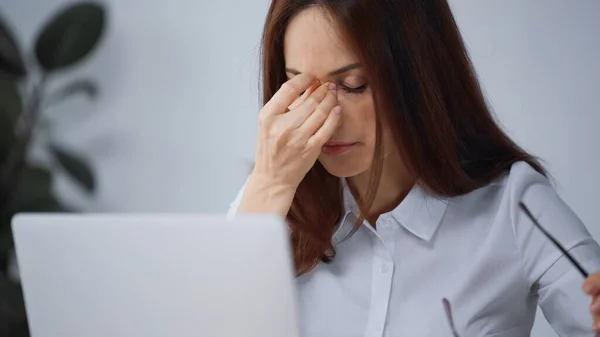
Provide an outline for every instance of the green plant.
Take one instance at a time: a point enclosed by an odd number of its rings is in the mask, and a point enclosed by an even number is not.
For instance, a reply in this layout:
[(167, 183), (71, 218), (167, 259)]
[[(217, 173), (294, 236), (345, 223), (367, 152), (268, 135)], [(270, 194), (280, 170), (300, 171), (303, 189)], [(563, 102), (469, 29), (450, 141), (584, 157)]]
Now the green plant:
[(53, 175), (56, 170), (63, 170), (88, 193), (92, 193), (96, 185), (92, 169), (80, 156), (51, 140), (45, 144), (51, 159), (50, 164), (45, 166), (33, 164), (27, 159), (32, 140), (40, 132), (51, 135), (53, 125), (43, 113), (44, 108), (74, 95), (83, 93), (92, 98), (97, 94), (96, 86), (90, 80), (76, 80), (53, 92), (47, 93), (47, 85), (50, 80), (87, 57), (98, 43), (103, 33), (105, 22), (105, 11), (102, 5), (91, 3), (79, 3), (62, 9), (43, 26), (35, 41), (30, 64), (26, 62), (19, 44), (6, 23), (0, 17), (0, 336), (29, 336), (21, 289), (18, 283), (7, 276), (7, 269), (13, 250), (11, 219), (18, 212), (52, 212), (68, 210), (53, 193)]

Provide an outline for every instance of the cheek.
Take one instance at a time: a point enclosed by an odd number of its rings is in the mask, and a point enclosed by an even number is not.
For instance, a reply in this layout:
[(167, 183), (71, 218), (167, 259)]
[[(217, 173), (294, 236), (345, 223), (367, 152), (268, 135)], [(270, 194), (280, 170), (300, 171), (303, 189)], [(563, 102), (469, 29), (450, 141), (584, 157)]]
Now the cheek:
[(376, 126), (375, 125), (375, 109), (372, 97), (371, 95), (366, 93), (362, 94), (353, 94), (342, 93), (338, 94), (338, 103), (342, 108), (342, 123), (343, 133), (358, 139), (354, 140), (366, 143), (374, 143)]

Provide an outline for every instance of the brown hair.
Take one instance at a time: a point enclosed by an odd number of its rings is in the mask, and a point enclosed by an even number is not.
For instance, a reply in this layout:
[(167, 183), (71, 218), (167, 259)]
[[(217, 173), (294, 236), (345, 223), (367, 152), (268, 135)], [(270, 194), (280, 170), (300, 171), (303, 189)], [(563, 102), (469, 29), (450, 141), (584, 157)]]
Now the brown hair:
[[(395, 129), (396, 142), (401, 155), (408, 168), (418, 179), (420, 185), (435, 195), (450, 197), (464, 194), (486, 185), (503, 174), (517, 161), (525, 161), (541, 173), (546, 173), (537, 160), (517, 146), (498, 126), (486, 102), (447, 0), (272, 0), (265, 25), (262, 44), (263, 103), (267, 102), (286, 80), (283, 46), (284, 33), (289, 22), (299, 12), (313, 6), (322, 7), (338, 25), (350, 46), (355, 50), (369, 77), (377, 112), (376, 151), (368, 192), (358, 199), (361, 212), (368, 213), (377, 191), (383, 163), (381, 144), (381, 123), (391, 123)], [(291, 231), (291, 238), (297, 272), (301, 274), (310, 270), (320, 262), (330, 262), (335, 255), (332, 239), (333, 232), (343, 213), (342, 187), (339, 179), (328, 174), (318, 161), (301, 182), (287, 218)], [(364, 214), (355, 227), (361, 226)]]

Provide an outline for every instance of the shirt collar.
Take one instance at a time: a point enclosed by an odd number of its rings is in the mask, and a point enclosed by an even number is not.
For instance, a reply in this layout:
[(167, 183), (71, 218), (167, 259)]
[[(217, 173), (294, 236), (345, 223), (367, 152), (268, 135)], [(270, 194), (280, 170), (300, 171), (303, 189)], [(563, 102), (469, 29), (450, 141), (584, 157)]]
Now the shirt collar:
[[(382, 215), (383, 216), (390, 215), (400, 225), (414, 235), (423, 240), (430, 241), (434, 235), (442, 220), (448, 204), (448, 200), (443, 198), (434, 196), (426, 193), (417, 183), (400, 204), (390, 212)], [(340, 230), (345, 227), (346, 219), (351, 214), (358, 216), (358, 206), (349, 188), (345, 179), (342, 179), (345, 214), (336, 233), (336, 241), (345, 236), (349, 230)], [(347, 225), (352, 227), (354, 222)]]

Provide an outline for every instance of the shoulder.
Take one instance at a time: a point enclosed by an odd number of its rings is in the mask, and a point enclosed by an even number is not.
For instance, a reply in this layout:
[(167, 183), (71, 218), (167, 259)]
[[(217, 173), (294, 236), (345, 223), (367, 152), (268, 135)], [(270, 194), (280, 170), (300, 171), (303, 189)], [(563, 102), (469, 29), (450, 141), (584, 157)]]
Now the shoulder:
[(529, 164), (521, 161), (522, 162), (517, 162), (512, 165), (507, 176), (506, 181), (507, 185), (516, 187), (523, 186), (527, 186), (533, 184), (539, 183), (547, 185), (550, 185), (548, 178), (537, 171)]
[[(455, 198), (451, 201), (453, 214), (468, 223), (475, 225), (469, 229), (483, 235), (493, 234), (495, 242), (500, 243), (503, 248), (516, 253), (530, 282), (537, 282), (562, 255), (548, 238), (536, 228), (533, 222), (520, 208), (518, 204), (523, 203), (530, 211), (539, 224), (567, 250), (577, 249), (573, 251), (581, 261), (597, 261), (600, 256), (600, 248), (593, 239), (585, 226), (571, 208), (559, 195), (552, 185), (549, 179), (524, 161), (513, 164), (506, 174), (485, 186), (468, 194)], [(561, 273), (567, 272), (572, 267), (568, 265), (561, 267)]]
[(590, 236), (585, 227), (574, 212), (560, 196), (552, 185), (548, 178), (536, 171), (528, 163), (518, 162), (513, 165), (504, 183), (504, 210), (509, 213), (511, 222), (518, 238), (523, 233), (528, 233), (533, 226), (530, 220), (519, 207), (520, 202), (524, 204), (541, 225), (551, 232), (553, 231), (567, 241), (573, 237)]
[[(598, 259), (600, 253), (599, 247), (583, 223), (571, 208), (560, 196), (554, 188), (548, 178), (538, 172), (526, 163), (520, 162), (512, 166), (509, 173), (502, 182), (502, 198), (496, 219), (501, 223), (510, 225), (516, 243), (520, 253), (522, 262), (531, 282), (538, 280), (562, 257), (561, 253), (541, 231), (534, 224), (532, 220), (524, 213), (518, 204), (523, 203), (529, 210), (537, 222), (568, 251), (573, 251), (580, 261), (585, 262)], [(568, 263), (559, 271), (561, 275), (573, 268)]]
[(452, 198), (451, 203), (454, 208), (458, 208), (462, 212), (474, 212), (478, 213), (485, 212), (486, 214), (499, 216), (509, 220), (513, 218), (519, 204), (526, 195), (530, 195), (533, 190), (534, 194), (543, 194), (550, 195), (555, 194), (554, 190), (548, 178), (535, 170), (532, 166), (525, 162), (517, 162), (511, 166), (507, 172), (493, 181), (482, 187), (469, 193), (458, 197)]
[(568, 205), (561, 198), (548, 178), (534, 169), (531, 165), (525, 162), (517, 162), (503, 175), (485, 186), (460, 197), (454, 198), (451, 202), (454, 213), (467, 214), (472, 218), (479, 219), (479, 224), (489, 229), (493, 228), (506, 234), (505, 238), (511, 237), (520, 245), (525, 244), (530, 237), (536, 230), (533, 224), (520, 207), (520, 203), (524, 204), (542, 225), (547, 227), (565, 240), (574, 242), (576, 237), (588, 236), (588, 234), (584, 226)]
[[(521, 233), (528, 232), (533, 225), (520, 208), (520, 203), (524, 204), (539, 221), (544, 221), (547, 226), (556, 227), (556, 231), (563, 232), (559, 229), (564, 229), (568, 227), (575, 231), (579, 231), (584, 230), (579, 235), (587, 235), (585, 228), (573, 211), (559, 195), (547, 177), (537, 171), (526, 162), (518, 162), (513, 164), (509, 172), (502, 182), (502, 211), (513, 226), (517, 237)], [(524, 225), (527, 228), (519, 228)]]
[(530, 165), (525, 162), (518, 162), (512, 165), (507, 177), (505, 177), (503, 183), (505, 190), (506, 197), (510, 199), (517, 204), (522, 201), (526, 202), (522, 199), (531, 199), (531, 196), (538, 197), (546, 194), (555, 195), (556, 193), (548, 178), (537, 171)]

